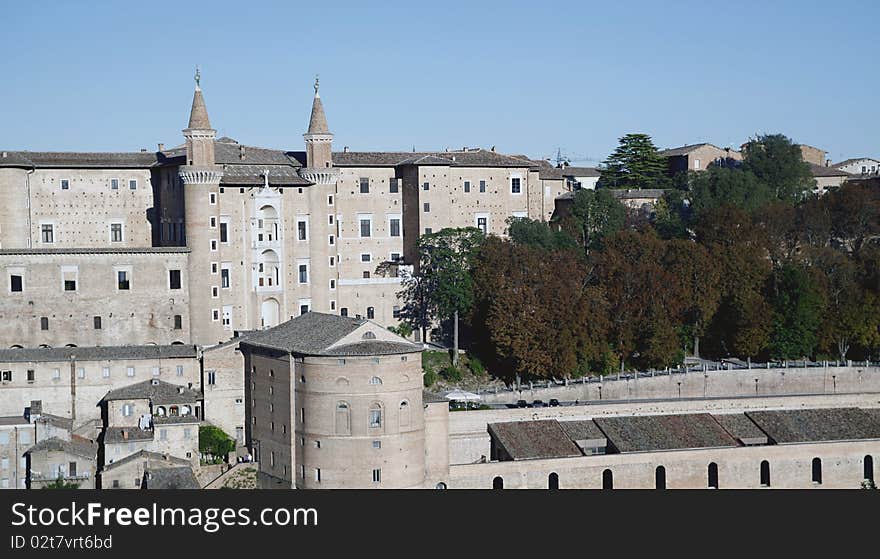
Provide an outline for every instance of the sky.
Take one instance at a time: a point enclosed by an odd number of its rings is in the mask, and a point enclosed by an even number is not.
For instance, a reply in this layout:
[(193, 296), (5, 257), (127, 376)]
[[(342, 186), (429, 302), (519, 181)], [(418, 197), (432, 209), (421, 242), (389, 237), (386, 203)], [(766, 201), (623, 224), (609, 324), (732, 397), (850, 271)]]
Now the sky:
[(302, 151), (316, 73), (336, 149), (418, 151), (481, 147), (538, 158), (555, 157), (558, 149), (576, 165), (595, 165), (606, 157), (626, 132), (649, 133), (660, 148), (703, 142), (736, 147), (757, 133), (784, 133), (796, 141), (825, 149), (833, 161), (860, 156), (880, 157), (880, 75), (879, 2), (871, 0), (652, 1), (500, 2), (293, 1), (131, 2), (0, 0), (0, 150), (125, 151), (180, 145), (192, 98), (195, 65), (201, 67), (201, 82), (212, 124), (219, 134), (249, 145)]

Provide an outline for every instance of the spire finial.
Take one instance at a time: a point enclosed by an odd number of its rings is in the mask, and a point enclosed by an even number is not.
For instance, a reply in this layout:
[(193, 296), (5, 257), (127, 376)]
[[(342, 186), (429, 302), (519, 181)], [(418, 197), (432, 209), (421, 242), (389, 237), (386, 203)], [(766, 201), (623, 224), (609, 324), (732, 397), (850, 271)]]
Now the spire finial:
[(316, 73), (314, 87), (316, 97), (317, 96), (319, 95), (319, 75), (317, 74)]
[(198, 65), (197, 64), (194, 79), (196, 84), (196, 88), (200, 90), (200, 70)]

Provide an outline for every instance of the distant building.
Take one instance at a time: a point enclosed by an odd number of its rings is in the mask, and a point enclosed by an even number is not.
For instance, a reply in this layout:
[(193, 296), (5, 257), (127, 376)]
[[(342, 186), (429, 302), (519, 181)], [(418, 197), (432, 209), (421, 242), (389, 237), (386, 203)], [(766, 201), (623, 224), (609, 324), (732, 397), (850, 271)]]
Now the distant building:
[(826, 151), (815, 147), (803, 144), (797, 144), (801, 151), (802, 159), (806, 162), (818, 166), (827, 166)]
[(880, 160), (872, 158), (864, 157), (862, 158), (853, 158), (831, 165), (833, 168), (844, 171), (852, 175), (861, 177), (868, 176), (880, 175)]
[(814, 193), (818, 195), (823, 195), (828, 191), (838, 188), (852, 176), (848, 173), (830, 166), (823, 166), (810, 164), (810, 169), (813, 177), (816, 182)]
[(100, 471), (101, 489), (199, 489), (190, 461), (166, 454), (141, 450), (137, 452), (106, 466)]
[(660, 155), (668, 158), (670, 177), (682, 172), (691, 171), (704, 171), (712, 165), (730, 165), (743, 160), (741, 152), (728, 148), (720, 148), (710, 143), (702, 143), (661, 150)]
[(30, 489), (38, 489), (57, 481), (78, 485), (78, 489), (96, 489), (96, 480), (98, 444), (91, 440), (73, 434), (69, 440), (54, 437), (42, 440), (27, 450), (24, 455), (27, 459), (28, 482), (26, 486)]
[(596, 188), (600, 175), (599, 169), (591, 167), (576, 167), (566, 165), (560, 168), (561, 174), (565, 178), (567, 190), (588, 189), (593, 190)]

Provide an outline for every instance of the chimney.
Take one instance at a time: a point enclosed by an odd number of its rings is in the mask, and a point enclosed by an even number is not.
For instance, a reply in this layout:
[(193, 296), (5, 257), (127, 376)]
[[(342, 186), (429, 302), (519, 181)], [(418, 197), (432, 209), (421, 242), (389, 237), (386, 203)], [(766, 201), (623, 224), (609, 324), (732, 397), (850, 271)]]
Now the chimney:
[(240, 145), (240, 152), (239, 157), (240, 155), (240, 160), (245, 160), (246, 157), (245, 148), (243, 145)]
[(158, 143), (158, 150), (156, 150), (161, 152), (165, 150), (165, 148), (164, 143)]
[(183, 386), (179, 386), (178, 389), (178, 394), (181, 394), (181, 396), (184, 392), (184, 388)]
[(468, 151), (468, 147), (466, 146), (465, 145), (462, 149), (463, 152), (467, 152)]
[(490, 150), (490, 151), (494, 153), (496, 150), (496, 146), (493, 145)]
[(129, 436), (128, 430), (127, 429), (123, 429), (121, 432), (122, 434), (123, 440), (128, 440)]
[(8, 157), (8, 153), (5, 151), (2, 152), (2, 157), (4, 158)]

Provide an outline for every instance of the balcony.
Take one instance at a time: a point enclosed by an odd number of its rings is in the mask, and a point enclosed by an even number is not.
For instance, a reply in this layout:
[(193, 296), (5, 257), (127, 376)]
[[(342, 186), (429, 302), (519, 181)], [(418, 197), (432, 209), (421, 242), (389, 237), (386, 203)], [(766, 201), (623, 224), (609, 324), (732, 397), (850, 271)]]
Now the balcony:
[(270, 240), (265, 236), (261, 241), (259, 238), (252, 240), (252, 248), (257, 249), (269, 249), (280, 248), (281, 242), (279, 238), (274, 238), (274, 237)]

